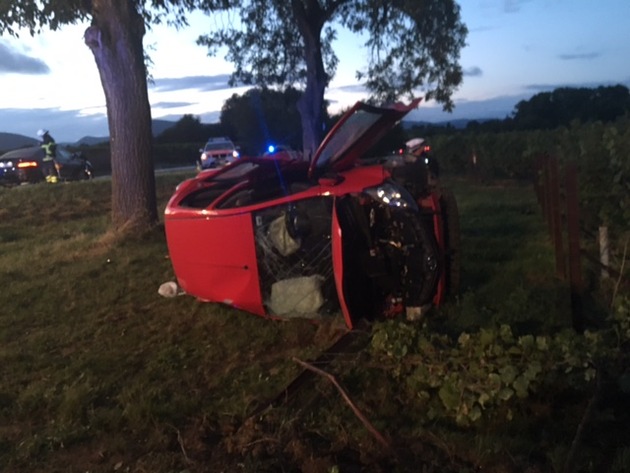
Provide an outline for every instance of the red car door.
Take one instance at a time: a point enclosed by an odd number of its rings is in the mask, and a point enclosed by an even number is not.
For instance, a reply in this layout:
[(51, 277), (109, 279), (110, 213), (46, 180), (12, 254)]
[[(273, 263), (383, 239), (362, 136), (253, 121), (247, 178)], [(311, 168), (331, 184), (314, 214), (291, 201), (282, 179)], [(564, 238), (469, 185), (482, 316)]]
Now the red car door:
[(252, 218), (249, 212), (229, 215), (217, 215), (210, 218), (199, 217), (172, 219), (166, 227), (171, 260), (180, 285), (185, 292), (196, 295), (199, 299), (224, 303), (260, 315), (265, 315), (258, 282), (259, 280), (253, 234)]

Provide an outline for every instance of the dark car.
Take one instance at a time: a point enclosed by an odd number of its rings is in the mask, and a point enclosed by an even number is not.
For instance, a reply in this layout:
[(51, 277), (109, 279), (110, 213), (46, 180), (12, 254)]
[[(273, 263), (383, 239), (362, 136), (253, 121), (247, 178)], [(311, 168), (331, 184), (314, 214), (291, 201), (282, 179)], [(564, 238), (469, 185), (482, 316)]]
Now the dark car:
[[(41, 168), (44, 151), (41, 147), (29, 147), (11, 151), (0, 156), (0, 184), (9, 186), (25, 183), (36, 183), (46, 180)], [(92, 165), (81, 153), (74, 153), (59, 147), (56, 152), (55, 166), (59, 179), (64, 181), (90, 179), (94, 176)]]
[(396, 123), (420, 102), (416, 100), (410, 104), (381, 108), (359, 102), (345, 114), (325, 138), (310, 162), (281, 154), (255, 158), (242, 158), (220, 169), (204, 171), (179, 185), (165, 209), (165, 226), (169, 253), (179, 287), (186, 293), (201, 300), (222, 303), (262, 316), (273, 318), (303, 317), (316, 318), (341, 316), (351, 329), (360, 318), (405, 317), (410, 320), (420, 319), (430, 307), (443, 302), (452, 275), (457, 271), (454, 260), (457, 256), (448, 245), (455, 230), (449, 226), (456, 218), (456, 206), (446, 205), (440, 188), (429, 184), (426, 164), (421, 160), (371, 155), (369, 151)]

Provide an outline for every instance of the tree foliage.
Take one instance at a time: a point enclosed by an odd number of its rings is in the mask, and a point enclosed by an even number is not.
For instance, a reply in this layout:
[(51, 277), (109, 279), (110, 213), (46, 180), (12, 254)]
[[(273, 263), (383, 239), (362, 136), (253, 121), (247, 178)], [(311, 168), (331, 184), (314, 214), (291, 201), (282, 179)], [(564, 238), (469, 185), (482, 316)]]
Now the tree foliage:
[(181, 119), (176, 122), (173, 126), (166, 129), (156, 137), (156, 142), (161, 144), (166, 143), (205, 143), (209, 137), (216, 136), (220, 136), (225, 134), (224, 128), (221, 123), (205, 124), (201, 123), (200, 118), (186, 113)]
[(293, 0), (289, 1), (267, 0), (232, 1), (228, 1), (233, 13), (238, 14), (238, 20), (221, 27), (214, 32), (199, 38), (199, 43), (208, 47), (211, 54), (215, 54), (222, 45), (228, 48), (226, 59), (235, 65), (232, 81), (263, 86), (300, 84), (305, 89), (298, 106), (302, 122), (304, 148), (308, 151), (315, 150), (321, 135), (323, 119), (321, 113), (325, 90), (334, 74), (338, 60), (333, 49), (338, 27), (345, 27), (357, 34), (364, 34), (368, 37), (365, 43), (369, 59), (365, 70), (356, 72), (376, 100), (392, 101), (404, 96), (414, 96), (420, 88), (424, 90), (426, 98), (434, 98), (448, 109), (452, 109), (451, 95), (462, 80), (462, 72), (457, 60), (468, 30), (460, 21), (459, 5), (452, 0)]
[[(239, 96), (235, 94), (226, 101), (223, 106), (220, 119), (228, 134), (238, 143), (245, 154), (254, 155), (261, 154), (269, 144), (280, 144), (287, 145), (294, 149), (302, 149), (302, 140), (299, 116), (296, 105), (301, 96), (300, 92), (293, 88), (288, 88), (282, 91), (265, 88), (260, 89), (254, 88)], [(323, 114), (327, 116), (324, 110)]]

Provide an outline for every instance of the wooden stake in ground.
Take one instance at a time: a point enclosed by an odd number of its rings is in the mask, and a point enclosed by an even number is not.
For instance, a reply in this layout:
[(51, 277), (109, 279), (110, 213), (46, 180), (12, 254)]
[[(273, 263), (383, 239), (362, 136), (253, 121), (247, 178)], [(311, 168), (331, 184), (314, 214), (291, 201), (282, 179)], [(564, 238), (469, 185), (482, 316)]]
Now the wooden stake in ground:
[(384, 437), (371, 423), (353, 402), (343, 388), (339, 384), (333, 375), (297, 358), (294, 357), (293, 360), (304, 368), (314, 372), (326, 378), (335, 386), (342, 396), (345, 401), (350, 407), (354, 413), (372, 435), (386, 448), (391, 451), (391, 445)]

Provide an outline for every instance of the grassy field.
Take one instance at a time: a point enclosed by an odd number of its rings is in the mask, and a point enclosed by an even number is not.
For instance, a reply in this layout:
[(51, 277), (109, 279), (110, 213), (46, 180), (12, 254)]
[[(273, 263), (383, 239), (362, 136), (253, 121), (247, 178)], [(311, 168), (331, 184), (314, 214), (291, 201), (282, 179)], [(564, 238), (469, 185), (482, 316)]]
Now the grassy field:
[[(174, 279), (162, 228), (134, 239), (118, 241), (108, 233), (110, 183), (97, 181), (0, 189), (0, 472), (128, 472), (302, 471), (306, 472), (465, 471), (559, 471), (589, 395), (577, 394), (567, 407), (536, 398), (512, 424), (490, 422), (477, 429), (459, 428), (439, 419), (418, 429), (411, 425), (414, 399), (405, 397), (380, 369), (370, 350), (343, 356), (336, 362), (337, 378), (379, 431), (384, 432), (396, 448), (396, 455), (379, 445), (353, 414), (334, 387), (323, 378), (307, 386), (296, 401), (248, 420), (253, 408), (276, 395), (301, 369), (294, 359), (309, 360), (331, 345), (345, 330), (336, 323), (316, 325), (309, 321), (272, 322), (219, 305), (198, 302), (188, 295), (165, 300), (156, 293), (160, 283)], [(462, 293), (435, 313), (420, 330), (452, 334), (508, 323), (516, 330), (547, 334), (571, 325), (567, 288), (553, 277), (552, 254), (531, 188), (517, 185), (478, 186), (462, 181), (453, 181), (461, 212), (463, 258)], [(561, 409), (563, 425), (556, 430), (541, 429), (541, 415), (528, 425), (528, 414)], [(159, 176), (158, 199), (162, 208), (176, 185), (186, 175)], [(564, 439), (558, 451), (540, 451), (541, 434)], [(365, 332), (362, 341), (370, 343), (371, 334)]]

